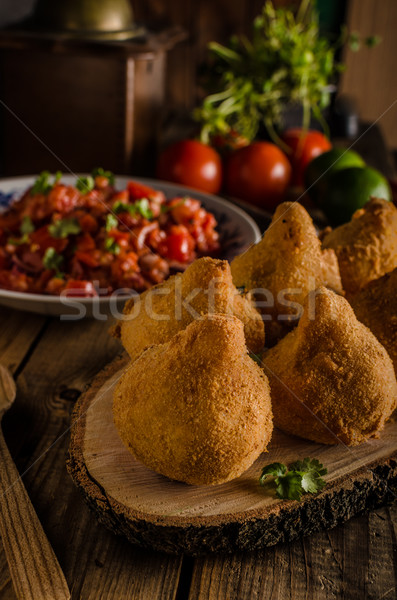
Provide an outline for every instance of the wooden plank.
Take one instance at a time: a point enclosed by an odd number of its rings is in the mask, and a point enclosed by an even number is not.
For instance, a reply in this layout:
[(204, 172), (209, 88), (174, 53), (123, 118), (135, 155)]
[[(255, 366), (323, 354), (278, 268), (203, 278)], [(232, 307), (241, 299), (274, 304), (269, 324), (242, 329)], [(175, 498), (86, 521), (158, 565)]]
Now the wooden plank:
[(0, 361), (14, 373), (22, 360), (27, 353), (44, 326), (46, 322), (46, 318), (39, 315), (32, 315), (18, 311), (0, 307)]
[(245, 555), (239, 554), (227, 557), (213, 556), (198, 559), (194, 567), (189, 600), (226, 600), (231, 598), (248, 599), (253, 598), (271, 600), (361, 600), (390, 600), (396, 597), (396, 572), (393, 559), (393, 551), (395, 552), (397, 504), (390, 507), (384, 507), (366, 515), (352, 519), (347, 523), (328, 532), (321, 532), (288, 545), (284, 544), (275, 548)]
[[(60, 322), (52, 320), (18, 379), (18, 397), (7, 422), (6, 434), (11, 447), (13, 439), (18, 438), (23, 441), (14, 457), (30, 496), (48, 537), (63, 569), (74, 598), (98, 598), (117, 599), (124, 597), (151, 598), (174, 598), (180, 571), (180, 559), (143, 552), (117, 538), (100, 526), (90, 513), (66, 472), (65, 461), (68, 444), (68, 430), (73, 403), (94, 374), (120, 350), (119, 344), (108, 336), (108, 323), (91, 321), (73, 322)], [(0, 579), (0, 600), (12, 598), (9, 585)], [(0, 574), (4, 569), (4, 561), (0, 561)]]

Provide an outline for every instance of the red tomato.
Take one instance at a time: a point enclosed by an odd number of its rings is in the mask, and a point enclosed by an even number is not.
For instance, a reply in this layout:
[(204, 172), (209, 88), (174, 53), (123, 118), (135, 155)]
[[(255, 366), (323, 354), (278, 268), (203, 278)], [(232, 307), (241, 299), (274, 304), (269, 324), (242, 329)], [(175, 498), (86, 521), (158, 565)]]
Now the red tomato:
[(92, 282), (85, 280), (74, 280), (72, 279), (67, 282), (64, 292), (66, 296), (83, 297), (93, 297), (98, 295)]
[(194, 240), (184, 225), (175, 225), (170, 228), (169, 234), (167, 237), (161, 244), (162, 253), (171, 261), (184, 262), (188, 262), (192, 260), (194, 256), (195, 241)]
[(210, 193), (216, 193), (220, 191), (222, 180), (222, 166), (221, 159), (218, 153), (212, 148), (195, 140), (183, 140), (170, 146), (161, 153), (157, 165), (157, 178), (170, 181), (184, 185)]
[(316, 157), (332, 148), (330, 141), (320, 132), (315, 130), (307, 131), (301, 128), (295, 128), (285, 131), (282, 137), (283, 141), (289, 146), (292, 152), (289, 157), (292, 167), (292, 173), (291, 184), (299, 186), (304, 186), (304, 172), (309, 163)]
[(228, 194), (260, 206), (269, 210), (273, 210), (283, 198), (290, 180), (291, 166), (286, 156), (276, 145), (266, 142), (256, 142), (234, 152), (229, 156), (226, 166), (226, 189)]
[(130, 199), (133, 202), (140, 199), (145, 198), (149, 199), (160, 204), (162, 204), (165, 200), (165, 196), (162, 191), (156, 190), (150, 187), (135, 181), (131, 181), (126, 185), (129, 193)]

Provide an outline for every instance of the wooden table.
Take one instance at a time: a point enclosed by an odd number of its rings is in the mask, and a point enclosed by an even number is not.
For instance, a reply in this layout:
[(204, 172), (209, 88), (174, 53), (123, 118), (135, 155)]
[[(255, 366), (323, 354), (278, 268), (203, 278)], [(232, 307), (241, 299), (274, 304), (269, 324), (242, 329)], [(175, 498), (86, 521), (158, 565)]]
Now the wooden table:
[[(62, 321), (10, 310), (0, 307), (0, 361), (10, 368), (17, 380), (18, 396), (14, 406), (4, 419), (5, 436), (36, 510), (63, 569), (74, 599), (93, 600), (186, 600), (391, 600), (397, 597), (397, 502), (351, 520), (342, 526), (260, 552), (198, 558), (171, 556), (143, 550), (114, 535), (100, 525), (89, 511), (66, 471), (65, 464), (69, 441), (70, 418), (74, 403), (99, 370), (121, 351), (120, 344), (108, 335), (110, 323), (105, 321)], [(378, 127), (374, 127), (354, 146), (373, 165), (392, 177), (393, 169)], [(4, 553), (0, 545), (0, 600), (15, 599)]]
[[(297, 541), (254, 553), (199, 558), (177, 557), (142, 550), (115, 536), (98, 523), (88, 509), (66, 472), (65, 463), (69, 440), (70, 415), (75, 401), (94, 375), (120, 351), (120, 345), (108, 335), (109, 322), (88, 321), (66, 322), (0, 308), (0, 361), (10, 368), (17, 380), (18, 394), (16, 403), (4, 421), (5, 435), (30, 496), (62, 567), (72, 592), (72, 598), (114, 600), (128, 599), (225, 600), (263, 599), (302, 600), (358, 599), (391, 600), (397, 593), (397, 503), (351, 520), (344, 525)], [(15, 598), (4, 554), (0, 547), (0, 600)]]

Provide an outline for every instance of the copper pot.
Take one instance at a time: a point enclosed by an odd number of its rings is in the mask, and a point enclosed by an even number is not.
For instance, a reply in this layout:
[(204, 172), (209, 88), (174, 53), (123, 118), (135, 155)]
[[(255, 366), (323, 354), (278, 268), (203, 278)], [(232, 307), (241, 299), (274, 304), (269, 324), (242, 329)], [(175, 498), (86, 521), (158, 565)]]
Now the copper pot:
[(113, 39), (117, 40), (127, 39), (143, 33), (143, 29), (135, 26), (132, 7), (129, 0), (38, 0), (34, 15), (34, 20), (38, 28), (49, 31), (60, 32), (76, 37), (98, 39)]

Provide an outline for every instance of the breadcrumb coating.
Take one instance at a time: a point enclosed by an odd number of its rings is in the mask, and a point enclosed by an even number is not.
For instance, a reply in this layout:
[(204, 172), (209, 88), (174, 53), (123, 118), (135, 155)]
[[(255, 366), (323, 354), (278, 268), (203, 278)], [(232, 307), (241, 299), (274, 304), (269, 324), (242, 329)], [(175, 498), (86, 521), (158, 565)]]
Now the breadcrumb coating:
[(170, 478), (196, 485), (211, 485), (234, 479), (246, 470), (267, 447), (272, 433), (272, 416), (269, 383), (262, 370), (247, 354), (242, 321), (232, 316), (214, 315), (191, 323), (168, 342), (148, 348), (136, 361), (131, 363), (120, 380), (114, 395), (113, 413), (116, 427), (123, 442), (134, 456), (149, 468)]
[[(385, 349), (365, 325), (358, 321), (349, 303), (342, 297), (322, 287), (306, 299), (304, 315), (295, 330), (291, 332), (264, 356), (265, 372), (269, 377), (275, 426), (291, 434), (325, 444), (343, 443), (349, 445), (357, 445), (378, 434), (397, 405), (397, 384), (392, 362)], [(313, 320), (313, 307), (315, 305), (315, 317)]]
[[(234, 283), (237, 287), (243, 286), (250, 290), (264, 289), (269, 291), (274, 301), (274, 306), (257, 306), (266, 317), (266, 343), (271, 346), (296, 325), (297, 320), (292, 318), (298, 311), (295, 303), (301, 307), (308, 292), (322, 285), (329, 287), (339, 293), (343, 293), (336, 256), (333, 250), (323, 250), (311, 218), (307, 212), (299, 203), (286, 202), (278, 206), (271, 223), (260, 242), (232, 261), (231, 268)], [(263, 300), (263, 294), (255, 292), (256, 300)]]
[(223, 314), (236, 316), (244, 323), (246, 340), (249, 351), (256, 353), (263, 349), (265, 340), (264, 325), (261, 316), (251, 302), (249, 296), (241, 296), (233, 284), (228, 261), (205, 257), (194, 261), (183, 274), (178, 274), (169, 278), (163, 283), (155, 286), (127, 303), (124, 310), (124, 319), (120, 320), (112, 332), (115, 337), (120, 337), (125, 348), (133, 360), (137, 358), (145, 348), (154, 344), (164, 343), (170, 340), (175, 334), (184, 329), (194, 320), (208, 314)]
[(397, 268), (391, 272), (376, 280), (371, 282), (353, 297), (351, 304), (358, 320), (365, 324), (372, 332), (379, 341), (386, 349), (390, 356), (393, 362), (395, 371), (397, 374)]
[(354, 213), (351, 221), (338, 227), (324, 236), (323, 247), (327, 249), (333, 249), (337, 255), (343, 287), (349, 299), (371, 281), (375, 280), (397, 267), (397, 210), (393, 203), (382, 199), (373, 198), (365, 206)]

